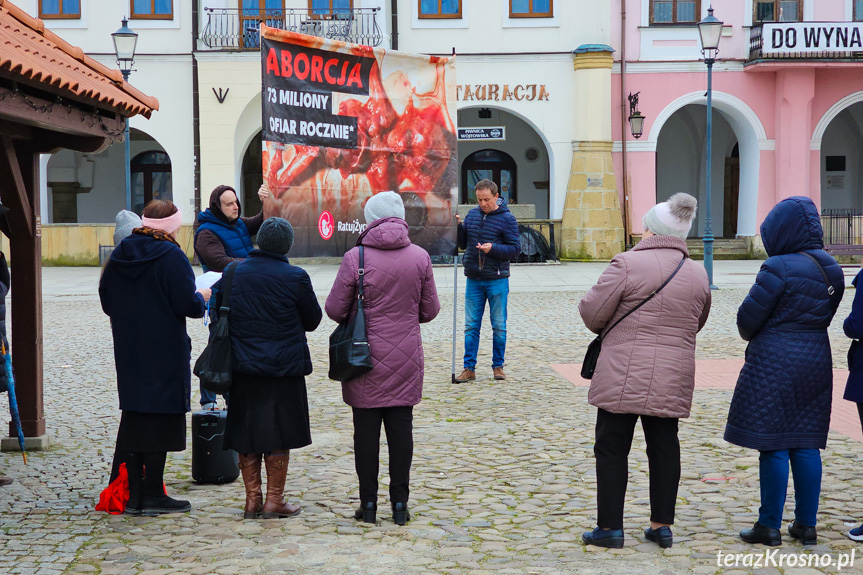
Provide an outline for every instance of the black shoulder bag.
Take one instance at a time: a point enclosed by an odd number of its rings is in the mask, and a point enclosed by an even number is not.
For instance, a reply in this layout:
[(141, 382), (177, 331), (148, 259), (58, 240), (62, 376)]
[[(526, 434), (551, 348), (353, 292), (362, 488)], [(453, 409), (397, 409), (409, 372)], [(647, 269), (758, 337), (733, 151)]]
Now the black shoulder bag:
[(218, 321), (211, 332), (207, 345), (194, 365), (193, 373), (199, 378), (203, 387), (209, 391), (222, 395), (230, 391), (232, 380), (232, 354), (229, 329), (230, 301), (233, 279), (238, 263), (233, 261), (225, 270), (221, 279), (223, 292)]
[(808, 253), (804, 252), (797, 252), (806, 256), (814, 262), (827, 286), (827, 292), (831, 299), (835, 292), (835, 290), (826, 273), (822, 266), (815, 257)]
[(328, 377), (336, 381), (345, 382), (355, 378), (367, 372), (372, 369), (372, 360), (366, 333), (366, 326), (364, 314), (364, 293), (363, 289), (364, 267), (364, 247), (359, 245), (359, 264), (358, 275), (357, 310), (354, 316), (340, 323), (329, 338), (329, 357), (330, 361)]
[[(590, 343), (586, 352), (581, 370), (581, 377), (585, 379), (591, 379), (595, 371), (597, 363), (601, 350), (603, 336), (601, 333)], [(687, 257), (684, 256), (672, 274), (657, 289), (650, 293), (647, 297), (617, 320), (605, 333), (606, 336), (612, 329), (658, 294), (671, 280), (681, 268)]]

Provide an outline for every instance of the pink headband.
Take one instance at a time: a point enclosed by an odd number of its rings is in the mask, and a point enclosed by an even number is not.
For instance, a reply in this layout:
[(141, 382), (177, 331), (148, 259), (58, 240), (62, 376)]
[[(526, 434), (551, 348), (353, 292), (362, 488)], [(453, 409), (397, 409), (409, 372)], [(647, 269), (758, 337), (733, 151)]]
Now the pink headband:
[(141, 218), (143, 226), (164, 231), (170, 234), (174, 233), (180, 228), (182, 221), (182, 214), (180, 209), (178, 208), (174, 214), (165, 218), (157, 219), (153, 219), (146, 217)]

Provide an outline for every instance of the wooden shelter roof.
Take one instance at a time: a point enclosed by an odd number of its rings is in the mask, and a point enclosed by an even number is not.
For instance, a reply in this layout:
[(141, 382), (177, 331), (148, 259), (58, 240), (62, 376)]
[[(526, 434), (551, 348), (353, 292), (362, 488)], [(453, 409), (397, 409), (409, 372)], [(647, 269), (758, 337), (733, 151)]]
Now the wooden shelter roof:
[(36, 86), (53, 93), (61, 92), (81, 102), (89, 102), (99, 107), (113, 110), (126, 118), (140, 114), (149, 118), (153, 110), (158, 110), (159, 104), (155, 97), (147, 96), (124, 81), (119, 70), (110, 68), (87, 56), (80, 47), (73, 46), (46, 28), (42, 20), (34, 18), (7, 0), (0, 0), (0, 72), (5, 72), (4, 76), (10, 79), (17, 77), (31, 86)]

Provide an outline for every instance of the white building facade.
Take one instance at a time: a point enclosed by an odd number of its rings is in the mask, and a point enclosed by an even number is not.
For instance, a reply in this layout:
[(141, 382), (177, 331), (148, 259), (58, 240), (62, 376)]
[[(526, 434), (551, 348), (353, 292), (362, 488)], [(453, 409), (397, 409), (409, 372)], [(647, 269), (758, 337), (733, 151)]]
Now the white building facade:
[[(210, 190), (223, 183), (236, 188), (245, 214), (255, 214), (261, 207), (255, 192), (261, 182), (261, 71), (258, 24), (404, 51), (457, 57), (459, 144), (459, 203), (473, 203), (473, 184), (484, 177), (494, 180), (510, 203), (534, 206), (537, 219), (563, 220), (564, 257), (609, 257), (622, 248), (622, 229), (611, 155), (611, 16), (608, 4), (586, 0), (46, 0), (18, 0), (22, 7), (64, 38), (108, 65), (116, 65), (111, 37), (125, 15), (140, 38), (130, 83), (161, 102), (150, 120), (132, 119), (133, 210), (138, 211), (152, 198), (172, 199), (184, 212), (184, 223), (193, 224), (196, 211), (207, 208)], [(121, 143), (96, 156), (63, 151), (43, 160), (43, 221), (47, 223), (109, 223), (125, 204), (123, 171), (124, 151)]]

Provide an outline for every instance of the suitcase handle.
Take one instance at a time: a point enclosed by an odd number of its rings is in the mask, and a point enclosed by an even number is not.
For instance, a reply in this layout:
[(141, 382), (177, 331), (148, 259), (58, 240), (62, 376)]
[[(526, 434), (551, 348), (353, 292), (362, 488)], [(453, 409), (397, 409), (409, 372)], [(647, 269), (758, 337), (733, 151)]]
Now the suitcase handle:
[(220, 419), (218, 415), (210, 413), (205, 413), (201, 418), (201, 425), (209, 425), (218, 424)]

